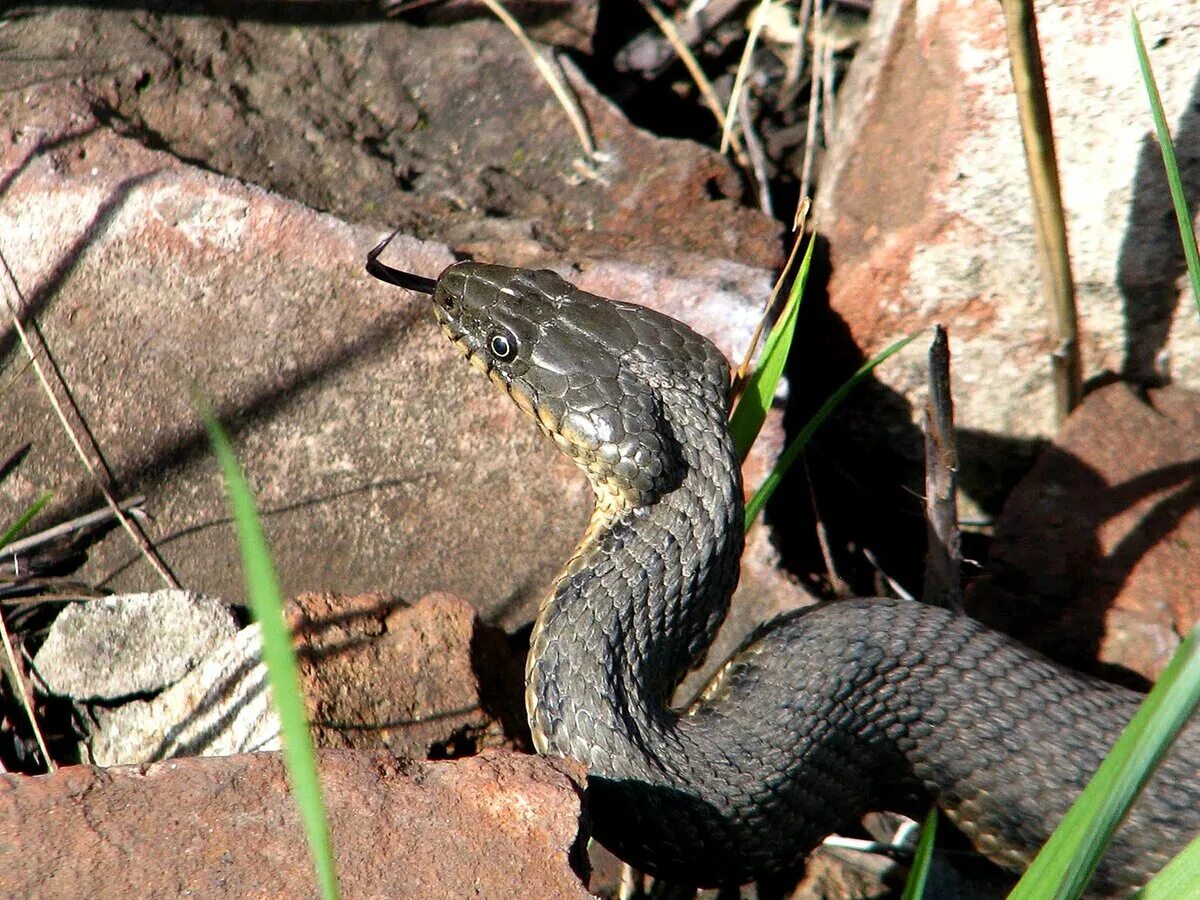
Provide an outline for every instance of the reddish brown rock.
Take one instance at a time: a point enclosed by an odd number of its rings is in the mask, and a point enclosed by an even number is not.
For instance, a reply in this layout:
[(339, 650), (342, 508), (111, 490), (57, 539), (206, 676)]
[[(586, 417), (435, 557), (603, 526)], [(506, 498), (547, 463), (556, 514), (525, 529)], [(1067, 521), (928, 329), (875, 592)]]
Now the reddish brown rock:
[[(218, 758), (178, 760), (135, 768), (97, 769), (79, 766), (41, 777), (0, 776), (0, 884), (5, 895), (111, 898), (137, 896), (316, 897), (309, 853), (279, 755), (272, 753)], [(443, 900), (448, 896), (582, 898), (589, 896), (573, 866), (581, 857), (580, 810), (583, 770), (569, 763), (495, 752), (456, 762), (404, 764), (383, 752), (323, 751), (319, 760), (342, 896), (349, 898), (389, 896)]]
[[(839, 96), (839, 129), (822, 170), (816, 225), (829, 242), (832, 268), (830, 304), (868, 356), (899, 337), (940, 322), (948, 327), (954, 351), (954, 402), (957, 425), (984, 437), (963, 449), (992, 469), (1012, 458), (1012, 438), (1049, 438), (1056, 428), (1046, 311), (1034, 240), (1033, 214), (1001, 7), (995, 0), (875, 0), (870, 29)], [(1158, 378), (1164, 365), (1181, 385), (1200, 386), (1200, 331), (1162, 169), (1130, 36), (1127, 5), (1109, 0), (1065, 0), (1035, 3), (1060, 172), (1078, 307), (1085, 378), (1109, 370), (1139, 379)], [(1150, 0), (1137, 6), (1174, 133), (1196, 135), (1196, 20), (1194, 9), (1173, 0)], [(918, 414), (926, 391), (924, 341), (918, 341), (876, 372)], [(886, 440), (896, 442), (916, 417), (899, 421), (878, 401), (859, 413), (866, 428), (890, 430)], [(1200, 168), (1183, 160), (1190, 196), (1196, 196)], [(909, 428), (911, 447), (919, 448), (919, 436)]]
[(997, 525), (987, 576), (974, 585), (970, 599), (974, 614), (1048, 653), (1084, 668), (1097, 659), (1127, 667), (1152, 680), (1158, 675), (1185, 632), (1200, 618), (1200, 395), (1174, 386), (1150, 391), (1144, 400), (1128, 386), (1117, 384), (1093, 392), (1070, 418), (1028, 477), (1014, 490)]
[(302, 660), (301, 671), (315, 738), (319, 746), (361, 749), (385, 748), (399, 756), (411, 758), (458, 756), (474, 752), (480, 744), (503, 741), (502, 719), (517, 739), (525, 733), (522, 699), (523, 659), (511, 658), (505, 635), (480, 623), (471, 604), (449, 594), (428, 595), (411, 607), (378, 594), (349, 597), (329, 594), (308, 594), (295, 598), (293, 626)]
[[(476, 376), (439, 334), (424, 301), (368, 278), (362, 270), (364, 253), (381, 235), (377, 229), (355, 228), (274, 195), (199, 170), (105, 128), (85, 90), (53, 80), (4, 120), (14, 124), (0, 150), (7, 179), (0, 205), (4, 250), (26, 295), (25, 315), (35, 316), (121, 495), (147, 494), (148, 530), (170, 570), (188, 587), (236, 600), (243, 590), (226, 502), (187, 385), (200, 384), (225, 422), (260, 503), (285, 592), (383, 590), (410, 599), (441, 588), (472, 601), (487, 620), (511, 629), (524, 624), (585, 528), (592, 502), (585, 481), (507, 401)], [(651, 267), (615, 259), (591, 261), (566, 274), (627, 299), (655, 303), (705, 331), (733, 358), (751, 333), (770, 275), (747, 264), (693, 257)], [(35, 381), (28, 372), (0, 397), (0, 416), (19, 425), (11, 440), (33, 446), (20, 468), (0, 485), (4, 501), (19, 509), (52, 483), (56, 497), (45, 518), (62, 519), (92, 510), (100, 501)], [(92, 549), (79, 578), (119, 590), (158, 585), (158, 577), (118, 528)], [(401, 236), (388, 248), (390, 264), (434, 275), (453, 259), (448, 247)], [(762, 588), (747, 577), (744, 595), (766, 594), (780, 581), (764, 566)], [(763, 532), (758, 557), (771, 557)]]
[[(7, 39), (22, 47), (22, 65), (5, 65), (6, 82), (37, 84), (72, 77), (104, 124), (216, 172), (257, 184), (349, 221), (394, 227), (475, 255), (518, 265), (625, 253), (658, 264), (665, 254), (728, 259), (759, 266), (780, 263), (779, 224), (740, 202), (741, 184), (729, 162), (698, 144), (657, 138), (638, 129), (576, 72), (571, 79), (604, 162), (592, 173), (580, 164), (585, 151), (555, 96), (513, 34), (483, 10), (450, 27), (416, 27), (404, 21), (346, 21), (328, 26), (264, 20), (59, 8), (9, 22)], [(585, 4), (568, 18), (589, 30)], [(118, 65), (88, 65), (89, 59), (120, 60)]]

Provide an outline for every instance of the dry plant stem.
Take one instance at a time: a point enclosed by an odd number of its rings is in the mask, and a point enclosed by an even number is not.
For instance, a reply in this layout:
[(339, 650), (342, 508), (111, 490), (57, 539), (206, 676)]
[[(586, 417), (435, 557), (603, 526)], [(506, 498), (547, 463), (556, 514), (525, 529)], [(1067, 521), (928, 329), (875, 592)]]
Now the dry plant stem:
[[(745, 0), (712, 0), (704, 4), (699, 11), (694, 10), (701, 4), (693, 3), (676, 13), (675, 19), (668, 20), (672, 33), (677, 36), (678, 45), (659, 24), (659, 28), (678, 54), (678, 46), (690, 48), (696, 47), (722, 22), (734, 14), (744, 4)], [(638, 67), (645, 79), (652, 80), (660, 76), (671, 63), (671, 55), (664, 49), (656, 48), (655, 61), (648, 66)], [(627, 47), (645, 37), (645, 32), (633, 38)], [(680, 59), (685, 59), (682, 53)]]
[(811, 207), (811, 199), (804, 195), (798, 204), (793, 220), (793, 232), (796, 236), (788, 258), (777, 279), (763, 309), (762, 313), (749, 342), (742, 361), (733, 375), (733, 388), (731, 396), (731, 409), (742, 392), (748, 378), (753, 357), (772, 310), (775, 306), (780, 292), (787, 276), (794, 266), (803, 237), (808, 214)]
[(483, 4), (513, 33), (558, 100), (576, 133), (588, 161), (595, 160), (596, 148), (582, 111), (576, 99), (559, 74), (538, 51), (521, 26), (497, 0), (482, 0)]
[(838, 597), (849, 597), (852, 593), (849, 584), (838, 574), (829, 541), (827, 530), (821, 517), (815, 492), (815, 487), (806, 456), (800, 455), (804, 467), (805, 479), (815, 525), (815, 532), (820, 550), (832, 591)]
[(826, 40), (822, 49), (822, 83), (821, 128), (823, 141), (827, 147), (832, 142), (836, 126), (835, 87), (836, 69), (834, 62), (835, 48), (832, 41)]
[[(812, 186), (817, 128), (821, 104), (824, 54), (814, 50), (811, 68), (811, 84), (805, 146), (800, 182), (801, 196), (809, 196), (812, 192)], [(818, 32), (824, 16), (824, 0), (814, 0), (813, 23), (812, 32)]]
[(747, 153), (751, 161), (754, 178), (758, 189), (760, 208), (766, 215), (774, 217), (773, 206), (770, 191), (767, 158), (762, 144), (753, 128), (748, 91), (743, 91), (740, 96), (739, 111), (742, 120), (740, 126), (746, 142)]
[[(16, 541), (1, 548), (6, 556), (24, 553), (70, 533), (99, 524), (113, 517), (115, 512), (108, 507), (83, 515)], [(140, 513), (136, 508), (145, 503), (145, 496), (139, 495), (120, 502), (117, 506), (119, 510), (136, 516)]]
[(928, 604), (945, 607), (959, 613), (963, 611), (961, 584), (961, 538), (957, 518), (957, 449), (953, 423), (953, 406), (950, 387), (950, 353), (946, 331), (938, 324), (929, 353), (929, 395), (924, 413), (926, 516), (928, 543), (923, 601)]
[[(652, 19), (685, 67), (700, 92), (703, 101), (714, 117), (720, 130), (725, 131), (725, 113), (711, 82), (672, 21), (659, 10), (653, 0), (639, 0), (643, 8)], [(751, 164), (745, 153), (738, 135), (734, 133), (731, 138), (733, 153), (739, 165), (744, 169), (749, 169)]]
[(799, 11), (798, 26), (798, 38), (786, 63), (786, 67), (783, 92), (784, 97), (793, 97), (803, 73), (807, 46), (807, 41), (814, 0), (801, 0)]
[(887, 594), (884, 588), (891, 591), (893, 595), (907, 601), (915, 601), (913, 595), (885, 571), (875, 554), (868, 548), (864, 547), (861, 553), (875, 571), (878, 578), (876, 592), (881, 595)]
[(1000, 0), (1006, 26), (1006, 36), (1034, 207), (1035, 238), (1045, 301), (1047, 305), (1053, 346), (1052, 367), (1058, 421), (1062, 421), (1080, 401), (1082, 393), (1082, 371), (1074, 290), (1070, 264), (1069, 250), (1053, 135), (1053, 130), (1032, 0)]
[(18, 694), (33, 732), (36, 742), (44, 760), (48, 772), (56, 771), (57, 767), (49, 754), (47, 746), (37, 721), (30, 701), (26, 683), (20, 672), (6, 625), (0, 616), (0, 637), (2, 641), (14, 692)]
[[(740, 59), (727, 109), (719, 151), (723, 156), (728, 150), (736, 119), (740, 93), (745, 89), (745, 84), (751, 67), (753, 54), (762, 25), (763, 16), (759, 14), (769, 5), (770, 0), (761, 0), (750, 20), (751, 24), (749, 28), (745, 45)], [(808, 191), (801, 191), (803, 196)]]
[[(27, 330), (23, 325), (17, 311), (19, 307), (5, 290), (5, 302), (9, 312), (12, 324), (32, 364), (39, 381), (56, 415), (60, 421), (76, 453), (104, 498), (107, 505), (139, 550), (169, 588), (180, 588), (179, 583), (166, 567), (142, 531), (121, 508), (96, 468), (71, 424), (37, 356)], [(0, 264), (20, 306), (24, 305), (23, 295), (6, 258), (0, 252)], [(83, 418), (77, 408), (72, 410), (82, 424)], [(43, 354), (49, 355), (43, 345)], [(60, 385), (66, 393), (65, 385)]]

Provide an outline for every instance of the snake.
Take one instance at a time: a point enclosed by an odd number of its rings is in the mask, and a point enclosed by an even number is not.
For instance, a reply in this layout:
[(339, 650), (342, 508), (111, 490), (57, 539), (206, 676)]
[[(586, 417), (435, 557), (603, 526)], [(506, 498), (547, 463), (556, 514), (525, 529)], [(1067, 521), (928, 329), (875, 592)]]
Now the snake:
[[(728, 425), (731, 395), (730, 365), (715, 345), (685, 324), (652, 309), (587, 293), (555, 273), (467, 261), (451, 264), (436, 280), (394, 269), (377, 260), (386, 240), (367, 257), (371, 275), (432, 297), (433, 312), (448, 340), (585, 473), (595, 494), (594, 512), (576, 550), (540, 603), (527, 655), (525, 703), (534, 746), (542, 754), (573, 758), (588, 766), (587, 807), (594, 836), (625, 862), (668, 882), (699, 886), (731, 886), (801, 873), (807, 856), (825, 837), (873, 811), (931, 799), (983, 855), (1012, 872), (1024, 870), (1092, 776), (1144, 697), (1131, 690), (1071, 671), (967, 616), (911, 600), (880, 598), (834, 600), (783, 614), (756, 629), (691, 703), (676, 704), (675, 691), (685, 675), (703, 662), (729, 607), (738, 579), (744, 536), (743, 490), (739, 461)], [(1121, 825), (1089, 884), (1095, 895), (1125, 895), (1148, 879), (1200, 832), (1200, 728), (1193, 722), (1182, 731)]]

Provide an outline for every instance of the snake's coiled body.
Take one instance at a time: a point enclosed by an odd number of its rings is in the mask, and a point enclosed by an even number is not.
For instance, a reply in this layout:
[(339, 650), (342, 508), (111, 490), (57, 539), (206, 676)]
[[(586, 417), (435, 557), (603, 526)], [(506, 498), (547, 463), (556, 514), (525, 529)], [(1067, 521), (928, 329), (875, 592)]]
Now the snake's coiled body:
[[(540, 609), (527, 665), (527, 707), (536, 745), (541, 752), (575, 757), (590, 766), (589, 801), (597, 837), (625, 860), (670, 880), (699, 885), (734, 884), (793, 870), (823, 837), (874, 808), (917, 794), (930, 794), (984, 854), (1012, 870), (1026, 865), (1090, 777), (1141, 699), (1135, 693), (1072, 673), (971, 620), (912, 602), (881, 599), (832, 603), (782, 617), (759, 629), (690, 710), (672, 708), (672, 696), (683, 675), (701, 661), (725, 615), (737, 579), (742, 542), (742, 484), (727, 425), (729, 374), (726, 361), (710, 342), (667, 316), (581, 292), (553, 274), (462, 263), (443, 272), (433, 298), (443, 329), (589, 476), (598, 501), (587, 535)], [(1183, 735), (1120, 832), (1092, 887), (1116, 893), (1142, 882), (1200, 831), (1200, 729), (1193, 726)]]

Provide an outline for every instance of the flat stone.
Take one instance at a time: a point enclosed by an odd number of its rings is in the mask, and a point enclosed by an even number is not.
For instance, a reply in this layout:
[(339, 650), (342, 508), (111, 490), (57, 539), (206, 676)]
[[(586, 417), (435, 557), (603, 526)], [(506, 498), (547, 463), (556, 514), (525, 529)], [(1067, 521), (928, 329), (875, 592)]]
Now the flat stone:
[[(741, 202), (742, 184), (727, 160), (695, 143), (657, 138), (635, 127), (564, 59), (563, 64), (604, 161), (595, 172), (582, 165), (583, 147), (558, 100), (514, 36), (488, 13), (445, 27), (420, 27), (398, 20), (348, 21), (297, 28), (290, 23), (135, 11), (58, 8), (9, 22), (7, 38), (24, 49), (18, 61), (0, 62), (6, 83), (32, 83), (35, 97), (73, 80), (105, 124), (209, 170), (253, 183), (351, 222), (396, 228), (473, 255), (525, 266), (532, 261), (627, 255), (649, 263), (680, 254), (772, 267), (780, 262), (779, 224)], [(590, 31), (591, 5), (572, 3), (537, 18), (575, 21)], [(28, 110), (16, 109), (2, 120), (15, 126), (27, 119)], [(95, 65), (96, 59), (121, 61), (117, 65)]]
[(148, 593), (118, 595), (68, 606), (57, 616), (32, 664), (47, 692), (79, 701), (98, 700), (109, 701), (152, 693), (179, 680), (205, 655), (238, 630), (233, 615), (219, 600), (183, 590), (164, 590)]
[(81, 743), (81, 758), (99, 766), (133, 765), (187, 756), (221, 756), (280, 748), (280, 723), (270, 695), (266, 668), (261, 659), (261, 639), (258, 624), (247, 627), (219, 646), (179, 681), (153, 699), (131, 701), (115, 708), (91, 708), (97, 726)]
[[(112, 898), (177, 895), (188, 892), (208, 897), (315, 897), (316, 886), (302, 828), (279, 754), (260, 753), (214, 759), (184, 759), (133, 768), (99, 769), (75, 766), (42, 777), (0, 776), (0, 867), (7, 895)], [(574, 864), (580, 859), (583, 770), (574, 764), (494, 751), (455, 762), (401, 763), (386, 752), (324, 751), (318, 757), (341, 894), (347, 897), (515, 897), (588, 898)]]
[[(13, 175), (0, 205), (4, 249), (85, 419), (115, 478), (118, 494), (146, 493), (150, 536), (176, 578), (191, 588), (235, 600), (243, 595), (240, 561), (223, 491), (187, 385), (201, 385), (226, 426), (258, 501), (285, 592), (380, 590), (406, 598), (444, 589), (473, 602), (485, 620), (513, 630), (531, 619), (537, 603), (585, 529), (592, 503), (585, 479), (504, 399), (467, 367), (438, 331), (425, 302), (365, 276), (362, 260), (381, 232), (346, 224), (264, 191), (204, 172), (99, 127), (81, 98), (65, 88), (34, 107), (40, 118), (0, 148)], [(745, 344), (771, 280), (768, 272), (741, 263), (694, 258), (676, 267), (601, 260), (562, 266), (579, 284), (656, 305), (708, 332), (733, 359)], [(66, 519), (95, 508), (95, 488), (80, 466), (33, 377), (23, 376), (0, 399), (0, 415), (14, 424), (13, 440), (33, 444), (19, 471), (0, 485), (0, 495), (15, 508), (32, 500), (46, 483), (57, 486), (48, 518)], [(120, 589), (145, 587), (159, 578), (119, 529), (92, 548), (78, 578)], [(445, 246), (401, 236), (389, 247), (388, 263), (419, 273), (437, 274), (454, 259)], [(745, 603), (783, 590), (793, 603), (803, 601), (766, 563), (743, 578)], [(754, 457), (760, 472), (781, 440), (777, 426), (767, 432)], [(69, 122), (89, 133), (55, 143), (44, 128)], [(773, 560), (765, 528), (751, 557)]]
[(1041, 650), (1083, 669), (1098, 660), (1130, 669), (1151, 680), (1157, 678), (1185, 632), (1200, 618), (1200, 508), (1197, 503), (1200, 480), (1200, 394), (1177, 387), (1150, 390), (1144, 399), (1130, 387), (1118, 383), (1093, 392), (1071, 416), (1054, 442), (1012, 494), (997, 525), (986, 577), (974, 583), (969, 599), (972, 613)]
[[(485, 746), (526, 742), (523, 703), (523, 657), (510, 655), (506, 635), (481, 623), (470, 603), (451, 595), (434, 594), (411, 606), (382, 594), (357, 595), (307, 594), (289, 604), (289, 618), (300, 658), (302, 683), (315, 743), (321, 748), (386, 749), (399, 757), (416, 759), (467, 755)], [(85, 759), (100, 766), (133, 765), (183, 756), (216, 756), (280, 748), (280, 727), (261, 657), (260, 630), (253, 624), (213, 652), (181, 680), (154, 699), (92, 710), (98, 726), (84, 741)]]

